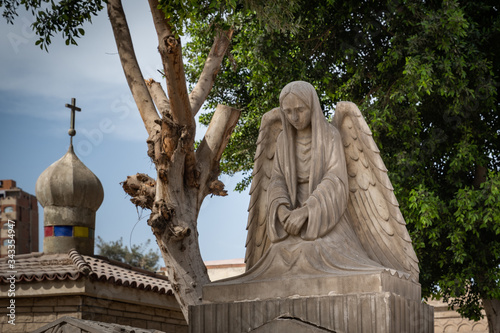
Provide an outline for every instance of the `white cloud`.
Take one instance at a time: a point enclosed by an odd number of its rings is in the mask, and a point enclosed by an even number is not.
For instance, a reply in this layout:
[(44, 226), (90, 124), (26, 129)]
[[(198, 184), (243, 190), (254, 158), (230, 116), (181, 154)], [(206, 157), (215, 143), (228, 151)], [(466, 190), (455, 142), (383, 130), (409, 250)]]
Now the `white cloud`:
[[(9, 64), (0, 66), (0, 90), (9, 92), (21, 90), (28, 91), (35, 95), (49, 96), (55, 98), (62, 98), (75, 93), (99, 95), (101, 85), (105, 85), (117, 89), (127, 88), (109, 21), (105, 10), (93, 19), (93, 23), (85, 25), (86, 35), (78, 40), (79, 46), (66, 46), (60, 35), (54, 37), (48, 53), (35, 46), (36, 37), (29, 27), (30, 23), (28, 14), (20, 14), (14, 25), (8, 25), (4, 19), (0, 20), (0, 29), (6, 33), (0, 34), (0, 48), (3, 50), (0, 55), (0, 64)], [(139, 63), (143, 66), (144, 73), (153, 76), (158, 80), (159, 76), (156, 70), (161, 64), (157, 49), (157, 40), (152, 21), (143, 19), (150, 15), (147, 3), (134, 1), (126, 4), (126, 10), (130, 11), (129, 21)]]
[[(63, 106), (72, 97), (76, 97), (78, 105), (84, 109), (85, 116), (77, 115), (77, 126), (88, 131), (99, 129), (103, 118), (112, 122), (114, 130), (109, 133), (112, 137), (126, 141), (135, 140), (145, 140), (146, 135), (141, 120), (131, 96), (123, 73), (109, 21), (105, 9), (94, 19), (92, 24), (85, 25), (86, 35), (78, 40), (79, 46), (66, 46), (60, 35), (54, 37), (48, 53), (34, 45), (37, 38), (30, 28), (29, 14), (21, 13), (12, 26), (0, 18), (0, 29), (6, 33), (0, 34), (0, 65), (0, 96), (5, 97), (0, 105), (0, 113), (15, 114), (59, 122), (68, 122), (68, 116)], [(138, 59), (145, 77), (153, 77), (159, 81), (163, 80), (157, 70), (161, 62), (157, 50), (157, 40), (147, 3), (134, 1), (125, 3), (125, 11), (129, 13), (128, 17)]]

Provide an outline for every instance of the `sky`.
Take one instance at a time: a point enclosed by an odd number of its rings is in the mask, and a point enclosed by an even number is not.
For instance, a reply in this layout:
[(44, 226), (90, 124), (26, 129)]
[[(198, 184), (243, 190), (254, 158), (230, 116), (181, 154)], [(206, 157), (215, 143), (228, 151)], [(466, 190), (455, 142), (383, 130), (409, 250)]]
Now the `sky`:
[[(26, 192), (35, 194), (35, 184), (40, 174), (50, 165), (62, 157), (69, 148), (70, 110), (64, 106), (76, 97), (76, 105), (83, 110), (76, 113), (76, 135), (74, 139), (75, 152), (80, 159), (100, 180), (104, 189), (105, 196), (96, 218), (96, 235), (107, 241), (115, 241), (122, 238), (125, 245), (144, 243), (151, 238), (152, 249), (157, 250), (155, 240), (147, 221), (149, 211), (137, 210), (119, 184), (129, 175), (141, 172), (156, 178), (154, 166), (147, 155), (147, 134), (126, 82), (117, 52), (110, 23), (104, 10), (91, 23), (85, 25), (85, 36), (77, 41), (79, 46), (66, 46), (61, 36), (54, 37), (48, 53), (35, 46), (36, 37), (30, 28), (31, 14), (20, 11), (14, 25), (9, 25), (0, 17), (0, 142), (0, 179), (12, 179)], [(199, 215), (198, 226), (202, 256), (205, 261), (244, 258), (245, 249), (247, 210), (249, 200), (248, 191), (240, 193), (233, 191), (241, 176), (232, 177), (221, 175), (221, 180), (230, 194), (226, 197), (206, 197)], [(160, 57), (157, 51), (157, 39), (147, 2), (123, 1), (137, 57), (145, 78), (152, 78), (166, 86), (157, 69), (162, 68)], [(42, 251), (43, 209), (39, 204), (40, 251)], [(197, 138), (201, 138), (206, 129), (198, 125)]]

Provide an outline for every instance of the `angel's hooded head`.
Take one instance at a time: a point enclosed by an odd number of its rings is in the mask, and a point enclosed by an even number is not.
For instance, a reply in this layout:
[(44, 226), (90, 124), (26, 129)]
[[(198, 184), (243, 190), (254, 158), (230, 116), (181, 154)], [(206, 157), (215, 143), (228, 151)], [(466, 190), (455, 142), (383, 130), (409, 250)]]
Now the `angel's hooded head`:
[(295, 81), (286, 85), (282, 90), (280, 97), (280, 105), (282, 120), (287, 130), (290, 129), (288, 124), (298, 129), (302, 129), (310, 124), (314, 129), (316, 121), (324, 121), (324, 118), (316, 91), (312, 85), (303, 81)]
[(282, 90), (280, 96), (280, 105), (285, 97), (292, 94), (300, 98), (304, 102), (311, 107), (313, 97), (318, 97), (314, 88), (310, 83), (303, 81), (293, 81), (285, 86)]
[(309, 106), (297, 96), (290, 93), (281, 101), (281, 110), (284, 116), (289, 123), (298, 131), (304, 130), (310, 127), (311, 121), (311, 111)]
[[(324, 134), (328, 129), (329, 125), (322, 111), (317, 93), (312, 85), (303, 81), (295, 81), (286, 85), (283, 89), (280, 95), (280, 111), (283, 127), (283, 134), (287, 149), (284, 153), (284, 157), (290, 167), (286, 173), (285, 177), (290, 190), (292, 202), (295, 202), (296, 181), (295, 162), (295, 132), (294, 128), (300, 130), (304, 123), (311, 126), (312, 144), (312, 154), (316, 157), (312, 166), (310, 179), (311, 191), (318, 184), (323, 175), (323, 155), (320, 151), (323, 145)], [(294, 107), (298, 109), (302, 107), (307, 108), (307, 116), (304, 114), (302, 118), (298, 117), (296, 122), (286, 114)], [(288, 97), (293, 95), (293, 98)]]

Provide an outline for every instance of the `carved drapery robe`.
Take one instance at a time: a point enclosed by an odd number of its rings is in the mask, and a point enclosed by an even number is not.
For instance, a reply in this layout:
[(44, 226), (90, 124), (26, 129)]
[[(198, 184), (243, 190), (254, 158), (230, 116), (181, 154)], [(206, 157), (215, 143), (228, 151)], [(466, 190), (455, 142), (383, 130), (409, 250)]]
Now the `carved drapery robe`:
[[(285, 205), (291, 210), (304, 206), (308, 208), (309, 215), (308, 220), (301, 230), (300, 238), (311, 241), (324, 236), (330, 232), (341, 219), (345, 219), (345, 213), (347, 206), (347, 174), (345, 161), (343, 155), (340, 136), (338, 132), (333, 126), (329, 125), (329, 130), (324, 138), (325, 142), (319, 148), (323, 151), (316, 151), (314, 155), (310, 148), (307, 157), (297, 149), (298, 153), (294, 157), (295, 173), (296, 177), (286, 177), (286, 172), (291, 171), (284, 156), (283, 152), (287, 147), (283, 135), (279, 137), (273, 172), (268, 192), (268, 199), (270, 204), (268, 224), (268, 232), (271, 242), (275, 243), (289, 237), (279, 220), (277, 212), (279, 205)], [(306, 162), (315, 163), (314, 158), (318, 159), (318, 154), (322, 154), (327, 165), (321, 169), (325, 170), (318, 185), (311, 182), (310, 171), (315, 172), (314, 167), (300, 166)], [(309, 169), (309, 175), (297, 172), (301, 169)], [(288, 188), (295, 188), (296, 196), (292, 196)], [(301, 144), (297, 143), (294, 147), (298, 148)]]

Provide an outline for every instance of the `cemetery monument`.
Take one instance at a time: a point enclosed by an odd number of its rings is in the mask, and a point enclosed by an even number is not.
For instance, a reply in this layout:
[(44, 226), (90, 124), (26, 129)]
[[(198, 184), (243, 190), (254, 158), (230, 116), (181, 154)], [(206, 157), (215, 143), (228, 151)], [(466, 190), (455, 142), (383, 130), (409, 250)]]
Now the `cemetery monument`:
[(418, 261), (383, 161), (364, 118), (355, 104), (348, 102), (339, 102), (331, 123), (325, 118), (316, 91), (308, 82), (296, 81), (285, 86), (279, 98), (280, 106), (264, 115), (257, 144), (249, 210), (246, 262), (247, 270), (243, 275), (209, 284), (203, 287), (203, 305), (190, 307), (190, 332), (433, 332), (433, 308), (421, 302)]

